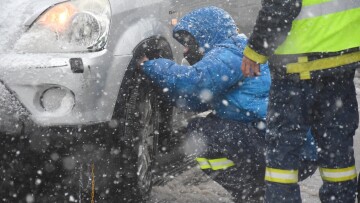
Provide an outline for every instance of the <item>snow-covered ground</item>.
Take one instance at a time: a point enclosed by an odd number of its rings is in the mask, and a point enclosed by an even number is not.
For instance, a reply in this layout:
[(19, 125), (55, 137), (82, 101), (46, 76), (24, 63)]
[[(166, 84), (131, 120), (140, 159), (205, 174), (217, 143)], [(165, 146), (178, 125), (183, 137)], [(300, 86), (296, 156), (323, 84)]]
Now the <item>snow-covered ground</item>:
[[(178, 176), (174, 177), (172, 181), (163, 186), (158, 186), (154, 187), (151, 194), (151, 198), (147, 203), (232, 203), (230, 194), (219, 185), (213, 181), (205, 174), (199, 169), (195, 167), (192, 167)], [(320, 176), (317, 171), (312, 177), (300, 183), (302, 193), (302, 199), (304, 203), (320, 203), (318, 196), (318, 190), (321, 184), (321, 180)]]
[[(231, 196), (219, 185), (208, 177), (199, 169), (193, 166), (192, 168), (173, 178), (174, 179), (163, 186), (157, 186), (153, 188), (150, 201), (147, 203), (231, 203)], [(304, 203), (320, 203), (318, 191), (322, 183), (320, 175), (317, 171), (313, 176), (300, 183), (302, 199)], [(357, 168), (359, 172), (360, 166), (360, 148), (356, 146), (360, 146), (360, 128), (356, 132), (354, 145)], [(355, 80), (358, 102), (360, 102), (360, 73), (357, 73)]]
[(210, 179), (209, 177), (196, 167), (192, 167), (187, 170), (178, 176), (174, 177), (175, 178), (164, 186), (159, 186), (153, 187), (153, 190), (151, 194), (151, 200), (147, 203), (231, 203), (231, 197), (228, 192), (215, 182)]
[[(231, 203), (231, 197), (224, 189), (208, 177), (199, 169), (195, 167), (192, 167), (175, 177), (163, 186), (154, 186), (149, 203)], [(10, 40), (19, 36), (8, 31), (15, 29), (26, 20), (27, 15), (25, 15), (21, 18), (18, 18), (13, 12), (0, 12), (0, 33), (1, 37), (0, 44), (0, 52), (4, 50)], [(320, 202), (318, 198), (318, 190), (321, 184), (321, 179), (318, 172), (310, 178), (304, 181), (300, 184), (301, 186), (303, 202), (315, 203)], [(0, 11), (8, 10), (9, 11), (17, 10), (19, 8), (25, 8), (18, 6), (24, 2), (20, 1), (6, 0), (1, 0)], [(355, 147), (356, 161), (357, 168), (360, 169), (360, 148)], [(358, 97), (358, 101), (360, 101), (360, 79), (356, 78), (355, 80)], [(355, 146), (359, 146), (360, 142), (360, 131), (358, 130), (355, 137)], [(17, 12), (26, 12), (24, 9)], [(12, 19), (11, 21), (7, 21), (6, 19)], [(27, 3), (31, 1), (24, 1)]]

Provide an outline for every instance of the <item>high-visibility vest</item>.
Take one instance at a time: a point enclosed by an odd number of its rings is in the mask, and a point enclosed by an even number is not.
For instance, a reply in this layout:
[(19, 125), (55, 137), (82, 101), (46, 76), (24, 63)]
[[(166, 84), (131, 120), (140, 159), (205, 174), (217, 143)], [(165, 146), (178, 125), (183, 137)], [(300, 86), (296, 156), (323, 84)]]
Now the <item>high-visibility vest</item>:
[(292, 27), (285, 41), (276, 49), (275, 54), (279, 55), (288, 54), (300, 54), (324, 52), (337, 52), (352, 48), (360, 47), (360, 0), (303, 0), (301, 10), (298, 16), (293, 22)]

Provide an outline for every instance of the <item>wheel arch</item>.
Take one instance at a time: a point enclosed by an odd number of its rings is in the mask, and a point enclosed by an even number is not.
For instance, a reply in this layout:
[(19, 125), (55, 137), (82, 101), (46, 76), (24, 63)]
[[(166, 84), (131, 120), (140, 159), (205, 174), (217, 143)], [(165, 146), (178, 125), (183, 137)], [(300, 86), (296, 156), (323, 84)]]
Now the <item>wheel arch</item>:
[[(112, 51), (115, 56), (128, 55), (132, 55), (136, 50), (139, 46), (142, 43), (146, 40), (157, 36), (161, 36), (169, 42), (172, 41), (172, 28), (168, 25), (159, 21), (158, 19), (154, 18), (141, 18), (134, 23), (127, 25), (126, 30), (118, 34), (119, 31), (115, 31), (114, 36), (110, 36), (108, 45), (111, 45), (107, 48)], [(121, 29), (123, 27), (119, 27), (117, 30)], [(114, 44), (113, 41), (117, 41)]]
[[(140, 18), (129, 25), (124, 32), (120, 30), (124, 27), (120, 26), (113, 32), (114, 34), (109, 36), (109, 40), (107, 49), (111, 52), (114, 58), (124, 57), (127, 58), (126, 67), (125, 67), (124, 63), (117, 63), (112, 65), (107, 74), (109, 78), (117, 78), (119, 85), (117, 88), (116, 92), (111, 93), (116, 97), (115, 104), (112, 111), (112, 119), (117, 118), (121, 118), (121, 107), (124, 103), (124, 98), (121, 96), (124, 95), (124, 90), (128, 88), (129, 83), (127, 81), (133, 77), (136, 72), (134, 68), (136, 66), (135, 59), (144, 54), (144, 51), (150, 51), (156, 49), (156, 41), (161, 42), (162, 46), (167, 49), (165, 58), (169, 58), (173, 59), (173, 54), (172, 45), (175, 41), (172, 37), (172, 31), (171, 27), (155, 18)], [(144, 49), (144, 45), (150, 44), (147, 49)], [(112, 81), (107, 81), (106, 84), (115, 83)], [(111, 29), (115, 29), (114, 24)]]

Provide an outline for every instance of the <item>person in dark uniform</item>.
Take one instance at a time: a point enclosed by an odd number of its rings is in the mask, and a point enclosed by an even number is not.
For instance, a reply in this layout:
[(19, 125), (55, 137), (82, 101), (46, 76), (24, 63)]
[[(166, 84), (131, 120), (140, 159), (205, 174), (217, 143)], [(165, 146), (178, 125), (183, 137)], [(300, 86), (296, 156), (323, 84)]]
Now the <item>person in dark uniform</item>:
[(319, 0), (264, 0), (255, 25), (244, 52), (242, 68), (244, 76), (259, 75), (259, 64), (268, 62), (272, 78), (267, 119), (266, 152), (266, 189), (265, 202), (279, 203), (284, 202), (301, 202), (300, 191), (297, 179), (301, 162), (300, 150), (306, 143), (307, 132), (310, 127), (318, 147), (318, 162), (323, 184), (320, 190), (320, 201), (325, 202), (344, 203), (355, 202), (356, 192), (356, 173), (353, 146), (353, 137), (358, 126), (359, 118), (355, 87), (353, 81), (356, 68), (360, 67), (360, 37), (360, 1)]

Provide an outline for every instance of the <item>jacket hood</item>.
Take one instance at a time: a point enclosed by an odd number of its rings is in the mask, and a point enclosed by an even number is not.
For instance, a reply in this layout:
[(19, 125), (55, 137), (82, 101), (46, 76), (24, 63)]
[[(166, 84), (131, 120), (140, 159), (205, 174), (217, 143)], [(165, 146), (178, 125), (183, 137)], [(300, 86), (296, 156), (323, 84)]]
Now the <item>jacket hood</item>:
[(210, 7), (205, 7), (191, 11), (191, 12), (184, 16), (174, 28), (173, 30), (173, 34), (175, 37), (175, 33), (182, 30), (186, 31), (192, 35), (195, 39), (200, 47), (200, 48), (204, 49), (205, 53), (209, 51), (213, 46), (227, 39), (232, 36), (237, 35), (237, 27), (234, 20), (232, 18), (226, 11), (217, 7), (212, 6)]

